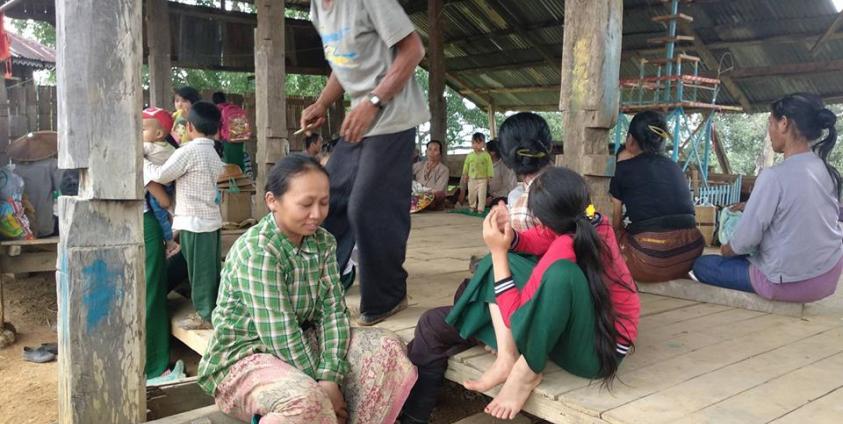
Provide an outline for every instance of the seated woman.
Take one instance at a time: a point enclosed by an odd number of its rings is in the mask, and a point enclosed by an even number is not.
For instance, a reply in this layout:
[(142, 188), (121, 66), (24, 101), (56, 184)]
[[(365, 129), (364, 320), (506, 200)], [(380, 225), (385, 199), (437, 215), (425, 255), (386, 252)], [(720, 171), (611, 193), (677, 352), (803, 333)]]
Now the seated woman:
[(529, 193), (530, 185), (540, 172), (551, 164), (553, 159), (553, 143), (551, 133), (546, 121), (540, 116), (534, 113), (522, 112), (510, 116), (502, 123), (499, 133), (499, 152), (502, 160), (507, 168), (511, 169), (521, 181), (510, 192), (507, 197), (510, 223), (515, 231), (522, 231), (535, 227), (537, 222), (528, 209)]
[(504, 419), (514, 418), (541, 380), (541, 373), (549, 359), (574, 375), (589, 378), (600, 378), (608, 385), (636, 338), (640, 306), (635, 286), (618, 250), (611, 226), (593, 213), (585, 180), (577, 174), (565, 168), (548, 168), (531, 183), (529, 207), (540, 225), (524, 232), (514, 232), (508, 222), (506, 208), (497, 205), (483, 223), (483, 237), (492, 254), (484, 259), (453, 307), (435, 308), (422, 315), (409, 348), (411, 360), (419, 367), (419, 380), (405, 405), (403, 423), (426, 422), (435, 403), (436, 393), (442, 384), (448, 357), (481, 342), (497, 350), (497, 359), (479, 380), (464, 382), (467, 389), (484, 392), (502, 383), (501, 391), (485, 410), (492, 416)]
[[(703, 236), (696, 226), (694, 205), (688, 182), (680, 167), (663, 154), (665, 140), (669, 137), (666, 124), (661, 114), (653, 111), (645, 111), (635, 115), (630, 124), (624, 152), (628, 159), (618, 161), (614, 176), (610, 183), (610, 192), (614, 205), (613, 225), (619, 236), (621, 250), (634, 279), (640, 282), (658, 282), (687, 277), (695, 259), (701, 255), (705, 244)], [(623, 225), (623, 206), (631, 223), (625, 229)]]
[[(430, 192), (432, 195), (432, 199), (426, 207), (432, 210), (440, 210), (444, 208), (450, 171), (446, 165), (442, 163), (442, 153), (443, 147), (441, 142), (437, 140), (430, 140), (426, 146), (426, 160), (419, 162), (413, 163), (413, 172), (414, 180), (418, 186), (423, 187), (425, 192)], [(423, 203), (419, 198), (422, 193), (414, 189), (412, 204), (419, 205)], [(424, 209), (417, 206), (418, 210)]]
[(693, 270), (697, 279), (703, 283), (754, 293), (766, 299), (795, 302), (812, 302), (833, 294), (843, 269), (843, 234), (838, 224), (841, 178), (839, 173), (827, 160), (836, 143), (835, 114), (824, 106), (820, 98), (811, 94), (793, 94), (772, 103), (768, 129), (774, 152), (784, 153), (784, 161), (762, 172), (728, 243), (721, 247), (722, 256), (709, 254), (698, 259)]
[(199, 385), (212, 395), (222, 411), (248, 423), (257, 414), (262, 424), (287, 423), (393, 423), (416, 377), (416, 371), (407, 358), (403, 344), (396, 335), (381, 329), (351, 329), (335, 259), (336, 241), (321, 225), (328, 211), (329, 184), (327, 172), (314, 158), (293, 154), (276, 163), (268, 175), (265, 201), (271, 212), (236, 241), (228, 254), (222, 274), (218, 305), (213, 314), (214, 333), (199, 366)]
[(493, 139), (486, 144), (486, 149), (492, 159), (493, 165), (493, 175), (489, 180), (486, 206), (493, 206), (497, 204), (501, 201), (507, 202), (509, 193), (515, 188), (518, 182), (515, 174), (502, 160), (500, 150), (500, 141), (497, 139)]

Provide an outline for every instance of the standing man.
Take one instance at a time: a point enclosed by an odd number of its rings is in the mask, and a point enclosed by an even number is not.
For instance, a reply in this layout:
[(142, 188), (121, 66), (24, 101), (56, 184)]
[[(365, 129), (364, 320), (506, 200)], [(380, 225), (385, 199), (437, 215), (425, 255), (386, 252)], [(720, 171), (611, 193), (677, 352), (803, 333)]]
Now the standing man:
[[(423, 45), (410, 20), (396, 0), (311, 0), (310, 17), (321, 37), (326, 58), (333, 71), (318, 100), (303, 111), (300, 123), (303, 128), (318, 128), (324, 123), (327, 107), (347, 92), (352, 98), (352, 107), (341, 126), (341, 137), (327, 165), (331, 183), (329, 216), (323, 225), (338, 239), (337, 258), (341, 270), (346, 270), (353, 246), (357, 243), (361, 286), (360, 325), (374, 325), (406, 307), (406, 272), (403, 267), (410, 228), (409, 210), (412, 179), (412, 157), (417, 126), (430, 120), (424, 93), (413, 78), (415, 69), (424, 57)], [(342, 279), (349, 285), (355, 273), (349, 271)]]

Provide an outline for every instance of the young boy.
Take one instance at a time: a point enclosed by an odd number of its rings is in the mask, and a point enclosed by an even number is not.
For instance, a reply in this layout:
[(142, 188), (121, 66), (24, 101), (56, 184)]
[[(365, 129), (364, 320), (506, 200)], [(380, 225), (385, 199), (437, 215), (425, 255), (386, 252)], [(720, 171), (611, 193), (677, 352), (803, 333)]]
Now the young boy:
[(473, 151), (467, 155), (464, 164), (463, 175), (461, 180), (463, 183), (467, 180), (468, 192), (468, 198), (469, 208), (480, 213), (484, 213), (488, 181), (494, 175), (492, 158), (485, 150), (485, 136), (481, 133), (477, 132), (472, 137), (472, 145)]
[(187, 118), (187, 134), (191, 141), (180, 148), (160, 167), (147, 160), (144, 163), (144, 173), (153, 181), (164, 184), (176, 181), (176, 202), (173, 228), (180, 231), (181, 252), (187, 264), (192, 293), (192, 299), (196, 312), (179, 323), (183, 329), (211, 329), (211, 313), (215, 306), (220, 275), (221, 261), (220, 231), (222, 220), (219, 204), (220, 199), (216, 181), (225, 166), (215, 151), (213, 139), (219, 130), (221, 114), (214, 104), (200, 101), (192, 105)]

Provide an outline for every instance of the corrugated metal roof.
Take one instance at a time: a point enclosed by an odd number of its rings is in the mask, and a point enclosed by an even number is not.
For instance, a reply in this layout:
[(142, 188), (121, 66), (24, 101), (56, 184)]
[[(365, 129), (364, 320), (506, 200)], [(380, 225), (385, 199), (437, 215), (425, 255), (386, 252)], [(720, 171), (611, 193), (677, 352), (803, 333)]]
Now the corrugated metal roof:
[[(481, 105), (493, 100), (499, 108), (515, 108), (524, 105), (556, 109), (559, 96), (546, 88), (559, 84), (564, 14), (564, 0), (444, 0), (443, 12), (445, 25), (446, 65), (449, 73), (469, 85), (461, 89), (471, 100)], [(681, 11), (694, 17), (693, 28), (717, 60), (730, 55), (736, 70), (784, 65), (843, 60), (843, 34), (833, 37), (813, 55), (809, 52), (814, 42), (831, 24), (839, 14), (830, 0), (722, 0), (680, 5)], [(756, 109), (763, 109), (766, 103), (795, 90), (810, 91), (835, 100), (843, 97), (843, 72), (816, 72), (796, 74), (783, 71), (779, 74), (759, 76), (745, 75), (734, 82)], [(622, 78), (638, 77), (637, 61), (642, 57), (660, 57), (665, 53), (648, 44), (648, 39), (664, 35), (664, 26), (651, 21), (652, 17), (669, 13), (666, 6), (659, 0), (625, 0)], [(406, 0), (401, 3), (412, 13), (411, 18), (419, 27), (423, 37), (427, 36), (427, 14), (424, 0)], [(717, 103), (737, 105), (737, 95), (721, 88)], [(689, 54), (696, 54), (691, 44), (678, 48)], [(713, 76), (718, 70), (703, 67), (705, 74)], [(501, 88), (519, 88), (516, 92), (501, 92)], [(542, 56), (543, 51), (554, 59), (551, 63)], [(527, 91), (526, 87), (537, 87), (535, 92)], [(482, 98), (469, 91), (482, 93)]]
[(55, 66), (55, 51), (35, 41), (27, 39), (17, 34), (6, 31), (10, 41), (10, 49), (14, 64), (39, 68), (49, 68)]

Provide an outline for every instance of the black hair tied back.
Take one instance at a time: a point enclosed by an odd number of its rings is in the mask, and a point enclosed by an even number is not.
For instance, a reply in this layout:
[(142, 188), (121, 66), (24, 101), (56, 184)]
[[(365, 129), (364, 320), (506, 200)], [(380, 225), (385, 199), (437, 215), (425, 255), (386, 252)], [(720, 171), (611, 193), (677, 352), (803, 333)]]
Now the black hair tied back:
[[(827, 109), (819, 96), (807, 93), (796, 93), (784, 97), (771, 104), (771, 113), (775, 119), (780, 120), (785, 117), (793, 121), (799, 133), (808, 140), (814, 153), (823, 161), (833, 181), (838, 200), (840, 197), (842, 180), (839, 171), (827, 160), (837, 141), (837, 132), (836, 127), (837, 117), (831, 110)], [(827, 131), (824, 138), (823, 132)]]

